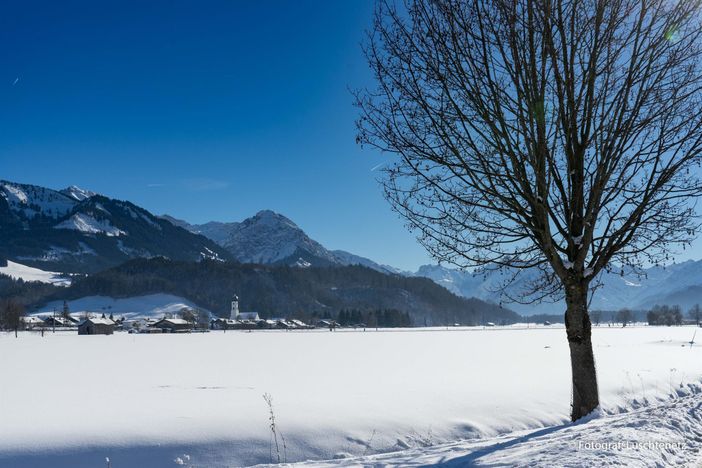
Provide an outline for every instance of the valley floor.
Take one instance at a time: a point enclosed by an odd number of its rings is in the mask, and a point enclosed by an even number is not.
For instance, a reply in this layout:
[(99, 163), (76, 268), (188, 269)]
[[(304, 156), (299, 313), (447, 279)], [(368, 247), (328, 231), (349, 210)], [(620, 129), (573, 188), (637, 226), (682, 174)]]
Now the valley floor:
[[(701, 393), (695, 393), (702, 378), (702, 345), (691, 343), (694, 327), (598, 327), (593, 334), (598, 369), (603, 415), (585, 424), (567, 425), (570, 395), (568, 350), (564, 329), (555, 326), (532, 328), (474, 328), (385, 330), (214, 332), (208, 334), (80, 336), (73, 333), (0, 335), (0, 466), (70, 468), (105, 466), (108, 456), (112, 467), (235, 467), (281, 460), (293, 462), (373, 455), (369, 463), (404, 465), (419, 456), (417, 464), (454, 460), (458, 464), (510, 464), (524, 455), (538, 467), (562, 453), (562, 466), (576, 466), (578, 452), (569, 445), (577, 440), (679, 440), (699, 442)], [(647, 452), (634, 461), (642, 466), (662, 466), (693, 462), (694, 452)], [(272, 395), (280, 449), (275, 451), (264, 394)], [(618, 459), (603, 457), (604, 461), (628, 460), (624, 451)], [(596, 449), (586, 455), (595, 458), (604, 454)], [(648, 434), (657, 423), (663, 432)], [(667, 402), (673, 405), (670, 410), (658, 405)]]

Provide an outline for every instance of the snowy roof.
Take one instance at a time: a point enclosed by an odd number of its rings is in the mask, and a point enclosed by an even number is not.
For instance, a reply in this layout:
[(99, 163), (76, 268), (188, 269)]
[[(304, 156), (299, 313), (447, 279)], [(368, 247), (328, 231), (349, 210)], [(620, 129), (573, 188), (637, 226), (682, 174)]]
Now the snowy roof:
[(239, 312), (239, 314), (237, 314), (236, 318), (242, 320), (257, 320), (258, 318), (258, 312)]
[(83, 324), (87, 322), (90, 322), (94, 324), (109, 325), (115, 325), (115, 323), (113, 320), (106, 318), (89, 318), (82, 322), (82, 324)]
[(21, 320), (26, 323), (43, 323), (43, 320), (38, 317), (34, 316), (24, 316), (26, 317), (21, 317)]
[(177, 318), (171, 318), (169, 319), (163, 319), (156, 322), (157, 323), (163, 322), (167, 322), (176, 325), (187, 325), (191, 323), (186, 320)]
[(60, 316), (49, 316), (44, 319), (48, 322), (53, 321), (56, 323), (68, 324), (70, 321)]

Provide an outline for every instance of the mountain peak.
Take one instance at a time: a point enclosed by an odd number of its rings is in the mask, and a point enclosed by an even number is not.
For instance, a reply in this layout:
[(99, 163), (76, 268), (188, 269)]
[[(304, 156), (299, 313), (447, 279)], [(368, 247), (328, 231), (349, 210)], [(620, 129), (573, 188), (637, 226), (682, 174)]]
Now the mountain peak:
[(248, 223), (253, 223), (253, 222), (266, 224), (271, 225), (281, 224), (293, 229), (301, 230), (293, 221), (281, 214), (275, 212), (271, 210), (262, 210), (258, 212), (252, 217), (246, 220), (242, 223), (250, 222)]
[(72, 185), (60, 191), (63, 194), (79, 202), (87, 199), (93, 196), (97, 195), (97, 193), (89, 190), (83, 189), (75, 185)]

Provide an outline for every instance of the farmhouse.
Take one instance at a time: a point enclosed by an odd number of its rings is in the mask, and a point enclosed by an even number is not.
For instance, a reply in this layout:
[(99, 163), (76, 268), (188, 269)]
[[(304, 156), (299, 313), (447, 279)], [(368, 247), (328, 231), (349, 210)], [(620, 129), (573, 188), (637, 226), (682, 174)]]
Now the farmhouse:
[(247, 320), (235, 320), (223, 318), (218, 318), (218, 319), (211, 321), (211, 328), (217, 330), (245, 330), (256, 329), (259, 321)]
[(53, 327), (51, 326), (59, 327), (69, 327), (74, 325), (73, 322), (63, 317), (57, 316), (48, 316), (44, 321), (47, 327)]
[(39, 328), (46, 325), (44, 321), (38, 317), (34, 316), (25, 316), (21, 317), (21, 321), (25, 329), (30, 329)]
[(183, 319), (171, 318), (164, 318), (149, 326), (153, 328), (157, 328), (161, 329), (164, 333), (186, 333), (192, 331), (193, 327), (193, 324)]
[(115, 323), (113, 320), (105, 318), (89, 318), (78, 324), (78, 335), (110, 335), (114, 333)]

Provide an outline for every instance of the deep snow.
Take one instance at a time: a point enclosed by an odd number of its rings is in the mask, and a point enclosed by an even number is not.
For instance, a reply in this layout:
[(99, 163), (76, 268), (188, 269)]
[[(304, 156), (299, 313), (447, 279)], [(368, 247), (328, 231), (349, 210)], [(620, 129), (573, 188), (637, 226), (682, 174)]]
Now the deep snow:
[[(566, 424), (570, 394), (568, 351), (563, 328), (501, 329), (481, 329), (282, 332), (213, 332), (209, 334), (81, 336), (64, 333), (44, 335), (24, 333), (17, 340), (8, 334), (0, 335), (0, 466), (33, 467), (100, 467), (109, 456), (113, 467), (131, 466), (168, 467), (177, 459), (192, 466), (222, 467), (266, 463), (271, 460), (268, 410), (261, 395), (272, 394), (279, 430), (285, 436), (287, 461), (330, 459), (341, 454), (360, 455), (409, 449), (477, 437), (487, 438), (509, 433)], [(702, 378), (702, 346), (688, 344), (695, 329), (691, 327), (601, 327), (593, 331), (603, 410), (614, 412), (663, 399)]]
[(299, 468), (311, 466), (323, 468), (362, 466), (400, 466), (404, 467), (425, 466), (457, 467), (482, 466), (593, 467), (624, 466), (629, 468), (702, 466), (700, 451), (702, 447), (702, 386), (690, 385), (678, 390), (670, 400), (619, 414), (605, 415), (600, 412), (581, 421), (536, 430), (522, 431), (492, 438), (478, 439), (417, 448), (385, 454), (338, 460), (306, 462), (295, 464)]
[(14, 279), (21, 279), (25, 281), (35, 281), (54, 284), (58, 286), (69, 286), (71, 283), (71, 279), (66, 275), (61, 273), (46, 271), (10, 261), (8, 260), (6, 266), (0, 266), (0, 273), (11, 277)]

